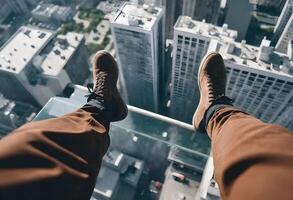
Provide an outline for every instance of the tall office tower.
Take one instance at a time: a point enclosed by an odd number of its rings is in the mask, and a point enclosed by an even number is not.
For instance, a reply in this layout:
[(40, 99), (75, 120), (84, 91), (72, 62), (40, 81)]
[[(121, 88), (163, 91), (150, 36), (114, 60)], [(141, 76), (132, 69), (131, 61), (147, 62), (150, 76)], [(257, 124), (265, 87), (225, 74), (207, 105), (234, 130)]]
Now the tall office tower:
[(189, 16), (196, 20), (207, 20), (205, 21), (209, 23), (216, 24), (217, 23), (220, 11), (220, 0), (182, 0), (183, 6), (182, 11), (182, 15), (187, 16)]
[(178, 18), (182, 13), (182, 7), (183, 5), (181, 0), (162, 0), (162, 5), (165, 6), (166, 11), (165, 18), (165, 24), (166, 24), (165, 28), (165, 32), (166, 38), (173, 39), (174, 27), (174, 25)]
[(6, 2), (5, 0), (0, 0), (1, 7), (0, 8), (0, 24), (7, 18), (12, 11), (9, 6)]
[(89, 67), (87, 61), (87, 57), (84, 53), (84, 39), (83, 35), (74, 33), (68, 33), (66, 36), (60, 35), (54, 38), (54, 33), (39, 29), (27, 27), (21, 27), (0, 49), (0, 92), (10, 99), (28, 103), (38, 106), (43, 106), (51, 97), (62, 93), (68, 83), (73, 82), (73, 83), (82, 84), (85, 79), (89, 76)]
[[(234, 105), (266, 122), (272, 123), (276, 123), (293, 130), (293, 120), (292, 116), (293, 108), (293, 58), (289, 54), (285, 55), (274, 50), (270, 45), (270, 41), (263, 39), (260, 47), (248, 45), (243, 41), (240, 43), (235, 41), (236, 31), (228, 30), (225, 24), (222, 28), (213, 26), (205, 23), (189, 19), (185, 17), (181, 17), (176, 24), (174, 36), (175, 43), (173, 56), (173, 63), (171, 101), (171, 114), (179, 120), (185, 113), (190, 112), (188, 121), (191, 118), (196, 106), (194, 102), (198, 101), (196, 94), (194, 90), (197, 90), (196, 69), (193, 68), (199, 65), (197, 59), (201, 60), (203, 54), (208, 51), (218, 51), (224, 58), (227, 71), (227, 81), (226, 94), (234, 100)], [(289, 53), (293, 51), (291, 45)]]
[(182, 0), (183, 5), (182, 8), (182, 15), (186, 16), (193, 17), (194, 13), (195, 6), (196, 4), (196, 0)]
[(199, 94), (197, 86), (197, 73), (201, 60), (208, 51), (209, 47), (213, 47), (213, 42), (212, 40), (218, 37), (225, 37), (227, 41), (231, 40), (232, 42), (237, 36), (237, 32), (228, 29), (226, 25), (221, 28), (202, 22), (193, 20), (189, 17), (180, 16), (174, 27), (174, 44), (173, 59), (172, 76), (171, 99), (170, 116), (182, 121), (190, 123), (195, 109), (199, 100)]
[(146, 109), (152, 111), (158, 111), (161, 90), (166, 86), (162, 83), (164, 72), (163, 64), (164, 56), (164, 9), (146, 5), (137, 5), (129, 3), (125, 3), (111, 22), (111, 26), (117, 58), (121, 76), (121, 81), (127, 97), (126, 101), (131, 105)]
[(245, 39), (246, 34), (250, 23), (251, 18), (251, 14), (253, 7), (253, 6), (250, 2), (250, 0), (227, 0), (226, 9), (227, 7), (227, 13), (225, 18), (225, 22), (230, 28), (238, 31), (238, 36), (237, 40), (240, 41), (244, 39)]
[(28, 11), (30, 11), (27, 3), (26, 0), (6, 0), (7, 4), (8, 4), (15, 14), (26, 14), (30, 12)]
[(293, 130), (293, 120), (292, 116), (293, 110), (293, 67), (292, 60), (290, 60), (283, 54), (273, 51), (273, 49), (270, 45), (270, 41), (264, 39), (259, 47), (251, 46), (244, 43), (236, 43), (224, 44), (220, 50), (220, 53), (224, 56), (227, 72), (227, 83), (226, 94), (234, 100), (234, 105), (241, 108), (245, 111), (268, 123), (277, 123), (292, 130)]
[(287, 49), (289, 41), (293, 38), (293, 0), (287, 0), (285, 4), (281, 14), (278, 20), (276, 27), (275, 26), (274, 32), (273, 45), (277, 45), (275, 46), (277, 50), (283, 53), (287, 53)]
[(293, 11), (293, 1), (291, 0), (287, 0), (284, 6), (280, 16), (279, 17), (276, 25), (274, 31), (274, 36), (272, 41), (272, 45), (276, 45), (276, 44), (281, 36), (288, 22), (292, 15)]
[(267, 6), (271, 7), (280, 8), (283, 6), (286, 1), (287, 0), (257, 0), (257, 4), (260, 5)]

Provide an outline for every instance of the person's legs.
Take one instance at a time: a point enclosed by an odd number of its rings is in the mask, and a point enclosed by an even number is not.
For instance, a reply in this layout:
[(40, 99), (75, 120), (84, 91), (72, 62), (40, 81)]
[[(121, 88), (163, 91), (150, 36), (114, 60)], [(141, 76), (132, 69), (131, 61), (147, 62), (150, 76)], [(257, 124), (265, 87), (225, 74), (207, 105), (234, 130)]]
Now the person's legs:
[(109, 122), (102, 112), (93, 107), (92, 108), (86, 107), (87, 112), (82, 108), (70, 114), (58, 118), (26, 124), (7, 136), (0, 140), (0, 199), (10, 200), (19, 199), (88, 199), (91, 195), (102, 158), (106, 151), (110, 142), (108, 133), (109, 127)]
[(121, 120), (127, 116), (127, 108), (117, 91), (116, 84), (118, 76), (118, 71), (116, 63), (112, 57), (105, 52), (98, 52), (93, 62), (94, 72), (94, 78), (95, 82), (93, 91), (88, 95), (88, 102), (86, 105), (74, 112), (61, 117), (27, 124), (19, 128), (12, 133), (0, 140), (0, 199), (3, 200), (25, 199), (23, 200), (48, 199), (60, 199), (85, 200), (90, 198), (100, 166), (103, 156), (106, 152), (110, 142), (108, 133), (110, 121)]
[(225, 68), (224, 63), (220, 55), (216, 53), (210, 53), (202, 62), (198, 75), (201, 97), (200, 102), (193, 119), (193, 125), (198, 129), (207, 132), (212, 141), (212, 148), (215, 170), (215, 178), (219, 186), (222, 199), (234, 199), (238, 200), (247, 199), (292, 199), (293, 177), (293, 133), (286, 129), (279, 126), (266, 124), (242, 111), (233, 107), (230, 99), (225, 96)]
[(215, 170), (215, 177), (220, 189), (221, 195), (224, 199), (234, 199), (238, 200), (255, 199), (275, 200), (278, 199), (287, 200), (292, 199), (293, 177), (293, 133), (282, 127), (275, 125), (266, 124), (259, 120), (231, 106), (227, 106), (218, 109), (213, 114), (207, 125), (207, 131), (212, 141), (212, 148)]

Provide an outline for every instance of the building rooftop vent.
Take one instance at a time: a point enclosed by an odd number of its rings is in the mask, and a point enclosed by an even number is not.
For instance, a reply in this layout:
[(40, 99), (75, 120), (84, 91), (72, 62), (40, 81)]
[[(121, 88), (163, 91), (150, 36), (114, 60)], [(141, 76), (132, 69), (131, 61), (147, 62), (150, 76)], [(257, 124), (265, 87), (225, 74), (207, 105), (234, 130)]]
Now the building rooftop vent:
[(139, 24), (138, 18), (137, 18), (133, 16), (129, 15), (128, 18), (129, 25), (134, 26), (138, 26)]
[(151, 3), (148, 7), (148, 12), (152, 13), (156, 13), (154, 12), (156, 11), (154, 3)]
[(227, 32), (228, 28), (228, 24), (223, 24), (222, 29), (223, 27), (222, 31), (223, 29), (223, 32)]

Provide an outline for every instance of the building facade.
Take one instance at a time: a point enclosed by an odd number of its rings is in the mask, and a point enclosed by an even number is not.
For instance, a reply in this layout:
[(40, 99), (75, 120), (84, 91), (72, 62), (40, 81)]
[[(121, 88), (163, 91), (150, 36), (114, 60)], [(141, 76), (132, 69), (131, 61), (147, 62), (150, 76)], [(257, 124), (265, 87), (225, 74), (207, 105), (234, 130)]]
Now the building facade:
[(111, 23), (111, 28), (120, 71), (123, 88), (127, 98), (126, 100), (129, 104), (152, 111), (158, 112), (161, 90), (164, 71), (163, 67), (164, 53), (164, 8), (142, 5), (137, 5), (129, 3), (125, 3), (115, 17)]
[(235, 30), (238, 31), (238, 35), (237, 40), (240, 41), (245, 39), (248, 28), (250, 23), (251, 17), (251, 13), (253, 9), (253, 5), (250, 2), (250, 0), (227, 0), (226, 9), (227, 9), (227, 13), (225, 18), (225, 22), (230, 28)]
[[(82, 84), (89, 74), (89, 68), (86, 55), (78, 52), (82, 51), (84, 44), (84, 38), (82, 35), (74, 33), (69, 33), (63, 37), (59, 35), (56, 39), (53, 32), (43, 30), (29, 27), (21, 27), (0, 49), (0, 92), (4, 94), (7, 98), (31, 104), (37, 106), (43, 106), (51, 97), (62, 93), (66, 86), (70, 83)], [(83, 59), (84, 63), (80, 63)], [(80, 61), (75, 63), (76, 60)]]
[[(230, 53), (226, 51), (226, 55), (224, 54), (227, 73), (227, 83), (226, 94), (234, 100), (234, 105), (264, 121), (270, 123), (277, 123), (292, 130), (293, 130), (292, 110), (293, 106), (292, 102), (293, 98), (293, 82), (292, 59), (291, 61), (283, 55), (273, 51), (267, 44), (265, 48), (262, 47), (264, 39), (261, 46), (259, 49), (249, 45), (237, 44), (230, 49)], [(241, 50), (241, 55), (238, 55), (234, 52)]]
[(72, 20), (73, 17), (75, 12), (74, 11), (71, 7), (67, 6), (61, 6), (52, 4), (42, 3), (44, 4), (40, 4), (33, 10), (32, 11), (32, 16), (37, 20), (45, 23), (49, 23), (60, 24), (63, 22), (69, 21)]
[(199, 94), (197, 84), (197, 74), (198, 68), (202, 59), (208, 51), (213, 45), (211, 45), (213, 38), (220, 37), (215, 33), (220, 33), (229, 40), (234, 40), (238, 32), (229, 30), (226, 26), (223, 28), (215, 27), (206, 23), (193, 20), (189, 17), (180, 16), (175, 26), (174, 31), (174, 41), (173, 60), (172, 75), (171, 98), (170, 116), (179, 120), (190, 123), (195, 109), (199, 101)]
[[(181, 120), (182, 115), (190, 111), (189, 120), (191, 119), (199, 98), (196, 93), (197, 77), (196, 70), (192, 71), (193, 67), (190, 63), (199, 63), (197, 56), (201, 60), (203, 54), (209, 51), (218, 51), (223, 57), (225, 62), (227, 73), (227, 79), (226, 94), (234, 100), (234, 105), (266, 122), (279, 124), (293, 130), (293, 125), (292, 112), (293, 106), (292, 102), (293, 94), (293, 61), (291, 57), (274, 50), (269, 41), (265, 37), (259, 47), (248, 45), (243, 41), (240, 43), (235, 41), (235, 31), (229, 30), (226, 26), (222, 27), (217, 27), (201, 22), (193, 20), (183, 20), (187, 17), (181, 17), (178, 21), (175, 28), (175, 49), (173, 55), (173, 75), (171, 97), (171, 116)], [(193, 41), (198, 43), (196, 49), (191, 48), (196, 45), (192, 43)], [(177, 29), (181, 30), (184, 34), (176, 33)], [(197, 49), (203, 46), (203, 50)]]
[(275, 43), (276, 50), (283, 53), (287, 53), (289, 41), (293, 40), (293, 0), (287, 0), (285, 4), (281, 14), (279, 18), (276, 26), (274, 30), (273, 46)]
[(181, 1), (183, 5), (182, 8), (182, 15), (185, 16), (189, 16), (196, 20), (200, 20), (198, 21), (205, 20), (209, 23), (216, 24), (218, 20), (220, 9), (220, 0), (183, 0)]
[(274, 30), (274, 36), (272, 41), (272, 45), (276, 45), (276, 44), (281, 36), (293, 12), (292, 2), (293, 2), (292, 0), (287, 0), (282, 10), (281, 14), (278, 19), (277, 23)]

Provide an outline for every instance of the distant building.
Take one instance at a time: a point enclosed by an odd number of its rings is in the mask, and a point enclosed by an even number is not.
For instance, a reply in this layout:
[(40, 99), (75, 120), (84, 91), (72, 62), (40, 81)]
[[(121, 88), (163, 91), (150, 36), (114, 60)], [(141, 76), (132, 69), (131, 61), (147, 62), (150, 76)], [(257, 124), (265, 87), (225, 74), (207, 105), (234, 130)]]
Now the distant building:
[(136, 191), (139, 186), (139, 181), (143, 175), (143, 171), (145, 166), (145, 162), (123, 153), (115, 150), (112, 150), (107, 152), (103, 159), (103, 163), (100, 170), (95, 186), (92, 196), (92, 198), (96, 199), (109, 200), (124, 199), (131, 200), (135, 199), (135, 195)]
[(0, 8), (0, 24), (9, 16), (12, 11), (10, 7), (7, 3), (6, 0), (0, 0), (1, 7)]
[(221, 1), (219, 0), (145, 0), (145, 2), (150, 4), (153, 3), (156, 5), (161, 6), (165, 6), (166, 12), (165, 11), (166, 37), (172, 40), (173, 36), (173, 31), (174, 25), (180, 15), (189, 16), (194, 19), (199, 20), (204, 20), (208, 23), (217, 24), (220, 12), (220, 5)]
[(30, 12), (29, 6), (27, 1), (25, 0), (6, 0), (6, 2), (15, 14), (26, 14)]
[(174, 27), (174, 25), (180, 15), (182, 15), (182, 7), (183, 5), (181, 0), (162, 0), (162, 5), (165, 6), (166, 11), (165, 14), (165, 24), (166, 24), (165, 28), (165, 32), (166, 38), (173, 39)]
[(274, 30), (274, 32), (273, 45), (277, 45), (275, 46), (278, 52), (287, 53), (287, 48), (290, 40), (292, 40), (293, 36), (293, 0), (287, 0), (285, 5), (279, 18), (276, 26)]
[[(187, 107), (186, 105), (196, 101), (192, 99), (195, 92), (191, 89), (198, 90), (195, 86), (197, 81), (197, 71), (192, 70), (190, 63), (198, 63), (197, 59), (201, 60), (202, 55), (209, 51), (215, 51), (220, 52), (225, 61), (227, 73), (227, 79), (226, 94), (234, 100), (234, 105), (266, 122), (272, 123), (276, 123), (293, 130), (293, 122), (292, 118), (293, 106), (293, 61), (291, 57), (276, 51), (270, 45), (270, 41), (264, 38), (261, 43), (260, 47), (248, 45), (243, 41), (240, 43), (235, 41), (235, 31), (227, 30), (227, 27), (218, 27), (192, 20), (181, 17), (178, 21), (175, 28), (175, 33), (176, 43), (173, 61), (173, 74), (171, 100), (171, 114), (176, 114), (175, 117), (180, 119), (182, 115), (190, 110), (194, 111), (195, 107)], [(189, 120), (193, 116), (190, 111)], [(196, 45), (195, 49), (191, 48)], [(182, 99), (180, 103), (178, 100)]]
[(220, 9), (220, 0), (182, 0), (183, 6), (182, 15), (192, 17), (193, 19), (200, 20), (206, 20), (206, 22), (214, 24), (216, 24), (218, 20)]
[(113, 36), (115, 48), (121, 75), (122, 84), (126, 94), (128, 103), (132, 105), (152, 111), (158, 111), (160, 96), (160, 90), (166, 86), (163, 82), (164, 70), (163, 66), (164, 54), (164, 9), (158, 7), (137, 5), (128, 3), (125, 3), (119, 11), (111, 23), (111, 28)]
[(225, 18), (225, 22), (230, 28), (235, 30), (238, 31), (238, 36), (237, 40), (240, 41), (244, 39), (245, 39), (246, 35), (250, 22), (251, 18), (251, 14), (253, 7), (253, 6), (250, 2), (250, 0), (227, 0), (226, 9), (227, 9), (227, 13)]
[(284, 4), (286, 0), (256, 0), (258, 5), (266, 6), (270, 7), (281, 8)]
[(289, 42), (288, 47), (287, 55), (290, 60), (293, 60), (293, 39)]
[(45, 23), (49, 23), (60, 24), (63, 22), (72, 20), (72, 19), (74, 15), (74, 10), (70, 7), (54, 5), (55, 4), (39, 4), (32, 12), (32, 16), (37, 20)]
[(99, 0), (75, 0), (76, 3), (83, 7), (88, 8), (92, 8), (96, 7), (96, 5), (101, 1)]
[(74, 33), (69, 33), (65, 36), (58, 36), (54, 43), (54, 33), (48, 31), (26, 27), (22, 27), (0, 48), (0, 92), (4, 94), (7, 98), (32, 104), (38, 106), (43, 105), (48, 101), (50, 97), (55, 96), (62, 93), (67, 84), (71, 82), (81, 84), (88, 77), (83, 74), (89, 74), (89, 69), (86, 56), (84, 56), (84, 39), (82, 35)]
[(193, 20), (189, 17), (185, 17), (181, 16), (175, 25), (174, 32), (174, 41), (173, 60), (172, 75), (171, 98), (171, 102), (170, 113), (171, 117), (178, 119), (185, 122), (190, 123), (194, 112), (199, 100), (199, 94), (197, 86), (197, 74), (198, 68), (202, 59), (208, 51), (212, 38), (224, 37), (228, 40), (234, 41), (237, 36), (237, 32), (228, 29), (226, 25), (222, 28), (213, 26), (213, 25)]
[(36, 113), (38, 110), (34, 107), (30, 105), (20, 102), (13, 101), (6, 98), (0, 92), (0, 138), (4, 136), (20, 126), (27, 122), (31, 121), (34, 117)]

